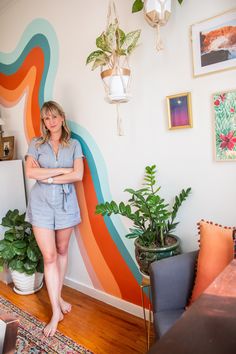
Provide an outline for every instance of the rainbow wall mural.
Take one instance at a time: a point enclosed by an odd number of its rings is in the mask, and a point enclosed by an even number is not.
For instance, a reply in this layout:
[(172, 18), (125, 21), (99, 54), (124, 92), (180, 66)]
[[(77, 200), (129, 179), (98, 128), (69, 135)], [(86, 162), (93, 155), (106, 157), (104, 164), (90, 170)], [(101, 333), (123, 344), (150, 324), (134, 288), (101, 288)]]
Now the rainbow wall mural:
[[(90, 278), (95, 288), (134, 304), (141, 305), (140, 286), (141, 276), (136, 265), (119, 235), (124, 234), (124, 227), (118, 219), (104, 218), (94, 214), (96, 204), (111, 198), (105, 164), (95, 142), (86, 130), (73, 121), (69, 121), (72, 132), (72, 137), (79, 140), (82, 146), (85, 157), (85, 172), (83, 182), (79, 183), (76, 188), (82, 216), (82, 222), (75, 231), (76, 236), (83, 260)], [(6, 107), (14, 106), (25, 95), (24, 125), (25, 135), (28, 142), (32, 137), (40, 135), (40, 108), (43, 102), (53, 98), (52, 90), (57, 68), (59, 53), (57, 36), (51, 26), (45, 19), (36, 19), (29, 24), (15, 50), (11, 53), (0, 53), (0, 103)]]

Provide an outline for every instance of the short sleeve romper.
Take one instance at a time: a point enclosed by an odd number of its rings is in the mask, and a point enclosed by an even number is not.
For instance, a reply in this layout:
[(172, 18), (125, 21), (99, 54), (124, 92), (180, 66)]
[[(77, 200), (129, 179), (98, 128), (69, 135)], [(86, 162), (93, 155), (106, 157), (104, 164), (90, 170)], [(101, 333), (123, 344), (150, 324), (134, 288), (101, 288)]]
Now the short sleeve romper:
[[(75, 188), (73, 183), (63, 184), (47, 184), (36, 181), (31, 191), (26, 212), (26, 220), (34, 226), (55, 230), (63, 229), (74, 226), (81, 222), (80, 211), (78, 204)], [(32, 156), (37, 160), (42, 168), (69, 168), (73, 167), (74, 160), (83, 157), (81, 146), (79, 142), (74, 139), (70, 139), (68, 146), (64, 147), (60, 144), (58, 153), (56, 157), (50, 142), (46, 142), (40, 145), (36, 144), (41, 138), (34, 138), (30, 144), (26, 156)]]

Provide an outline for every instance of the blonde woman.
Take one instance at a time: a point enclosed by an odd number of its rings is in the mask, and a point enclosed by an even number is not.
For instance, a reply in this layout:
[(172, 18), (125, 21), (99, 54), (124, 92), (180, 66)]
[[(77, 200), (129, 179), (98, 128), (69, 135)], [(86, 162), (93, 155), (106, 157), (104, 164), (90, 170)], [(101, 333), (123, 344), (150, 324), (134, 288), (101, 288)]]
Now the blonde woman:
[(26, 220), (32, 224), (36, 240), (43, 255), (45, 280), (52, 308), (52, 317), (50, 321), (44, 329), (44, 333), (47, 337), (55, 334), (57, 328), (58, 322), (63, 319), (63, 314), (70, 312), (72, 306), (60, 297), (67, 265), (69, 240), (74, 226), (81, 222), (80, 213), (75, 190), (74, 182), (81, 181), (83, 176), (83, 156), (81, 147), (78, 141), (70, 138), (70, 132), (67, 126), (64, 112), (60, 105), (52, 100), (44, 103), (41, 109), (41, 129), (42, 137), (31, 140), (26, 157), (26, 177), (37, 180), (31, 191), (27, 209)]

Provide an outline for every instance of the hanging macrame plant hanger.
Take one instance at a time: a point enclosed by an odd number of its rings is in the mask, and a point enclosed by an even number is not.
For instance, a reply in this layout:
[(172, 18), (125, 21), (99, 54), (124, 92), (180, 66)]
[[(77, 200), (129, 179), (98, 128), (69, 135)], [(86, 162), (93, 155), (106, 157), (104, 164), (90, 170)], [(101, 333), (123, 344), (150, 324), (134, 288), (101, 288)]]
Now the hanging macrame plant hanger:
[[(129, 91), (130, 87), (131, 75), (131, 69), (130, 71), (128, 56), (125, 57), (121, 64), (121, 59), (114, 49), (112, 54), (112, 58), (111, 67), (107, 69), (101, 68), (101, 77), (103, 81), (104, 87), (106, 94), (105, 99), (108, 103), (112, 104), (116, 104), (117, 112), (117, 129), (118, 135), (124, 135), (124, 131), (122, 119), (120, 116), (119, 107), (120, 103), (124, 103), (128, 102), (131, 97)], [(109, 2), (107, 18), (106, 32), (107, 32), (111, 24), (116, 25), (116, 28), (119, 28), (119, 22), (116, 9), (115, 2), (111, 0)], [(117, 43), (113, 43), (115, 47)]]
[(144, 0), (144, 10), (145, 18), (150, 25), (155, 28), (156, 28), (157, 37), (156, 42), (156, 47), (157, 51), (159, 51), (163, 50), (164, 46), (162, 41), (160, 32), (160, 28), (166, 24), (169, 19), (171, 12), (171, 0)]

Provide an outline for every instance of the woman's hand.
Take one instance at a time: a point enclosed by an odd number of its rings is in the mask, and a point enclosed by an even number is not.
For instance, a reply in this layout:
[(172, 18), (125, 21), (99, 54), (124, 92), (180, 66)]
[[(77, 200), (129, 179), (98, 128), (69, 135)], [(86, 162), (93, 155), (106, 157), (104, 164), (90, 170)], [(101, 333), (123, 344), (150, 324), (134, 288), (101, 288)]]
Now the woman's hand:
[(31, 166), (33, 167), (40, 168), (40, 166), (38, 162), (35, 158), (31, 157)]

